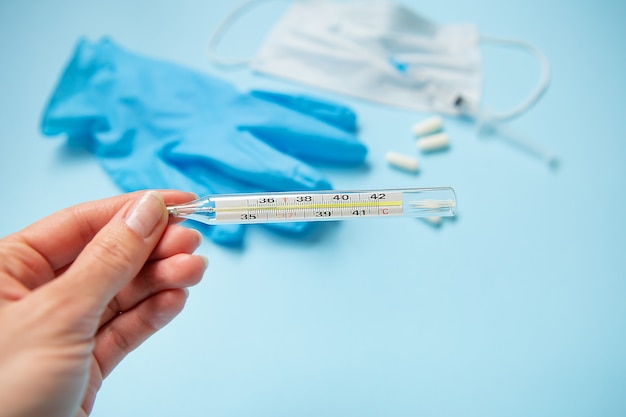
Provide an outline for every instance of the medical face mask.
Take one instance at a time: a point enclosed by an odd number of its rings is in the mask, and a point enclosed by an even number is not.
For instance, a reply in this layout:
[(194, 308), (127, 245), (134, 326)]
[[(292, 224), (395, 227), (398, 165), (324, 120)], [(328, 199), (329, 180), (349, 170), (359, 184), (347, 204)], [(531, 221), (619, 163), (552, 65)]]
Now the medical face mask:
[[(541, 96), (549, 84), (549, 67), (543, 54), (533, 45), (522, 40), (481, 36), (474, 24), (439, 24), (421, 16), (405, 6), (388, 0), (293, 0), (286, 11), (270, 31), (254, 57), (249, 60), (230, 60), (216, 56), (215, 49), (227, 30), (237, 18), (251, 7), (268, 0), (252, 0), (243, 3), (224, 20), (211, 37), (209, 48), (212, 61), (218, 64), (229, 66), (246, 64), (258, 72), (299, 82), (331, 91), (391, 106), (423, 112), (431, 112), (467, 116), (474, 119), (482, 130), (491, 129), (498, 123), (520, 115), (533, 105)], [(542, 66), (542, 79), (528, 99), (512, 110), (502, 113), (487, 112), (480, 106), (482, 78), (480, 42), (525, 49), (534, 55)]]
[(451, 114), (459, 113), (454, 103), (459, 95), (472, 102), (479, 102), (481, 86), (480, 52), (478, 46), (478, 34), (474, 25), (438, 25), (416, 14), (404, 6), (386, 1), (295, 0), (268, 35), (257, 54), (249, 63), (250, 67), (259, 72), (300, 82), (336, 92), (388, 105), (422, 111), (438, 111)]

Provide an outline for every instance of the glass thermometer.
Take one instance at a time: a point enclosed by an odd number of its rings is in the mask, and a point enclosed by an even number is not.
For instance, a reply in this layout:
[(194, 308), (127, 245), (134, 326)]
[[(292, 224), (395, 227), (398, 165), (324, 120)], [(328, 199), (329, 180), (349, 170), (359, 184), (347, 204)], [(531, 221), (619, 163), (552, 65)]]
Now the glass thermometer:
[(451, 187), (434, 187), (432, 188), (419, 188), (347, 191), (336, 190), (318, 191), (274, 192), (263, 193), (211, 195), (183, 204), (167, 206), (170, 215), (213, 225), (231, 223), (242, 224), (338, 220), (380, 217), (435, 217), (454, 216), (456, 212), (456, 195)]

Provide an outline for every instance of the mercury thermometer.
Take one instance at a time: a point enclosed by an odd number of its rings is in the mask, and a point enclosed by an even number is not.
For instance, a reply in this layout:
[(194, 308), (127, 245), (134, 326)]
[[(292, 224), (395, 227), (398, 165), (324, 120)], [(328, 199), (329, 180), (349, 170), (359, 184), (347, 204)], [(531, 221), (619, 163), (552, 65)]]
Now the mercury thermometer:
[(245, 194), (221, 194), (206, 196), (187, 203), (167, 207), (171, 216), (184, 218), (211, 225), (224, 224), (242, 224), (340, 220), (379, 217), (435, 217), (454, 216), (456, 212), (456, 195), (451, 187), (434, 187), (432, 188), (419, 188), (347, 191), (339, 190), (255, 193)]

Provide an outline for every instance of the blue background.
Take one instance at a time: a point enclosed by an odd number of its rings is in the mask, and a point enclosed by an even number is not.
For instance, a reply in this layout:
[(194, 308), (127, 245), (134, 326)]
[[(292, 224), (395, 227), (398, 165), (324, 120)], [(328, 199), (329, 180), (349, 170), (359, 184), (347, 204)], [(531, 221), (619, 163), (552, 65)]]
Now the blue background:
[[(273, 235), (259, 227), (250, 229), (243, 250), (231, 250), (206, 241), (198, 252), (209, 257), (211, 264), (202, 283), (192, 289), (186, 310), (169, 326), (130, 355), (103, 384), (93, 416), (499, 416), (626, 416), (626, 221), (623, 215), (626, 144), (626, 2), (445, 0), (405, 3), (439, 22), (475, 22), (483, 34), (520, 37), (536, 43), (546, 54), (554, 71), (551, 87), (539, 104), (510, 126), (557, 151), (563, 163), (555, 170), (498, 139), (479, 139), (472, 125), (450, 117), (444, 120), (453, 145), (448, 152), (425, 156), (416, 152), (410, 126), (431, 115), (387, 108), (321, 92), (316, 94), (348, 104), (359, 114), (362, 140), (369, 146), (368, 169), (325, 170), (337, 188), (383, 188), (452, 185), (459, 198), (459, 217), (436, 228), (422, 221), (401, 218), (326, 224), (310, 238), (299, 240)], [(252, 74), (244, 69), (225, 71), (211, 67), (206, 56), (208, 35), (235, 5), (236, 1), (69, 1), (1, 0), (0, 5), (0, 235), (11, 233), (54, 211), (79, 202), (111, 196), (119, 192), (90, 155), (66, 150), (63, 138), (43, 138), (38, 129), (41, 112), (78, 37), (109, 35), (129, 49), (221, 75), (244, 88), (255, 86), (285, 91), (316, 92), (309, 88)], [(522, 100), (540, 77), (535, 61), (522, 52), (484, 47), (484, 102), (494, 109), (507, 109)], [(232, 56), (252, 55), (260, 39), (285, 6), (279, 2), (268, 4), (242, 19), (219, 51)], [(390, 149), (418, 155), (423, 169), (416, 177), (388, 168), (383, 155)]]

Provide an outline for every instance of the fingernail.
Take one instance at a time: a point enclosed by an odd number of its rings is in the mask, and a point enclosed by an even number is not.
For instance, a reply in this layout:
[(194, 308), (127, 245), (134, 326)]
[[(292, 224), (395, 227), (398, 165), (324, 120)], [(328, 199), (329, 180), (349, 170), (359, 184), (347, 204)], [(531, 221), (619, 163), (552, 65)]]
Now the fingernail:
[(158, 193), (153, 191), (149, 191), (142, 196), (142, 197), (129, 212), (126, 217), (125, 222), (129, 228), (133, 230), (141, 236), (145, 238), (149, 236), (154, 230), (156, 226), (163, 217), (165, 206), (162, 196)]
[(204, 264), (204, 270), (206, 270), (207, 269), (209, 265), (209, 261), (207, 257), (200, 255), (196, 255), (199, 256), (201, 258)]

